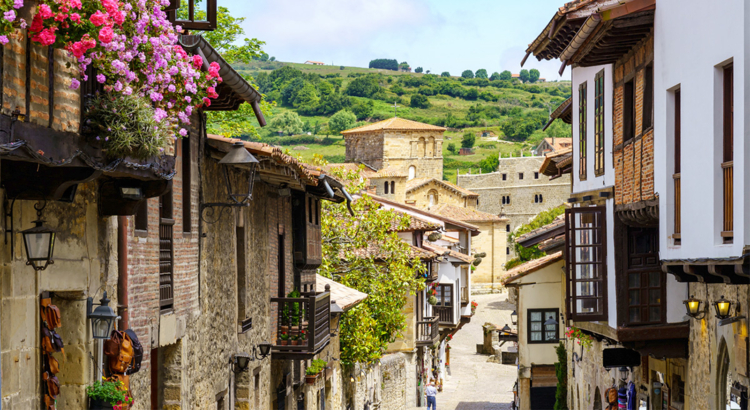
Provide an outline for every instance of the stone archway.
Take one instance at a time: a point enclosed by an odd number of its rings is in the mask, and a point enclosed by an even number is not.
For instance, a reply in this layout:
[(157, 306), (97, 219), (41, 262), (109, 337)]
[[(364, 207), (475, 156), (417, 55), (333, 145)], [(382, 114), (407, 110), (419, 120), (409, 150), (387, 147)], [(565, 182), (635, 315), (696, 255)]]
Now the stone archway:
[(603, 410), (603, 408), (601, 394), (599, 387), (597, 386), (595, 390), (594, 401), (593, 410)]
[(730, 354), (726, 340), (722, 335), (719, 345), (717, 359), (717, 378), (716, 383), (717, 410), (729, 410), (740, 409), (739, 404), (731, 401), (731, 388), (733, 383), (736, 379), (732, 366)]

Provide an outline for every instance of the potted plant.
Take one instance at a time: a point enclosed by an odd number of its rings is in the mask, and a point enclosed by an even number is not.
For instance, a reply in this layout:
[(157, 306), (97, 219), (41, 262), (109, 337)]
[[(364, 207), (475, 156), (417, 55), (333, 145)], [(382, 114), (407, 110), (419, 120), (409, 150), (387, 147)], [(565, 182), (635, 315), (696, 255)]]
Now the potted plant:
[(318, 376), (327, 366), (327, 362), (323, 360), (319, 359), (314, 359), (311, 364), (311, 366), (306, 369), (306, 373), (305, 380), (306, 378), (306, 383), (311, 385), (314, 384)]
[(86, 392), (89, 399), (89, 410), (125, 410), (132, 404), (133, 400), (123, 383), (117, 380), (111, 380), (105, 378), (101, 381), (98, 381), (86, 388)]
[(298, 345), (299, 335), (296, 335), (294, 334), (290, 336), (291, 343), (289, 343), (293, 346), (297, 346)]
[(433, 306), (438, 304), (437, 293), (437, 284), (433, 282), (433, 283), (430, 284), (430, 288), (427, 291), (427, 295), (428, 297), (427, 302)]
[(283, 346), (289, 345), (288, 344), (289, 339), (289, 335), (287, 332), (283, 331), (282, 331), (279, 336), (280, 345)]
[(478, 303), (476, 301), (472, 301), (471, 304), (471, 314), (474, 315), (476, 310), (478, 306)]
[(300, 345), (304, 345), (307, 339), (306, 330), (302, 329), (299, 332), (298, 336), (298, 340)]

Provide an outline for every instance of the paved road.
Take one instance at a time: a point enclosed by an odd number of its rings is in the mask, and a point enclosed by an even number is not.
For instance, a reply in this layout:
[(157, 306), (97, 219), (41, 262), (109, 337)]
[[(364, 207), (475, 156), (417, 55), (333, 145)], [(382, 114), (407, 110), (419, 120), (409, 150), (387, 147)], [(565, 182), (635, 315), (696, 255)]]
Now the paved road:
[(482, 343), (483, 335), (482, 325), (487, 321), (501, 326), (511, 323), (510, 314), (514, 307), (506, 301), (507, 293), (503, 294), (475, 295), (471, 296), (479, 305), (476, 313), (469, 324), (464, 326), (455, 336), (451, 342), (451, 365), (450, 374), (441, 393), (437, 397), (438, 410), (509, 410), (513, 396), (512, 388), (517, 376), (517, 369), (513, 366), (487, 362), (488, 356), (476, 354), (476, 344)]

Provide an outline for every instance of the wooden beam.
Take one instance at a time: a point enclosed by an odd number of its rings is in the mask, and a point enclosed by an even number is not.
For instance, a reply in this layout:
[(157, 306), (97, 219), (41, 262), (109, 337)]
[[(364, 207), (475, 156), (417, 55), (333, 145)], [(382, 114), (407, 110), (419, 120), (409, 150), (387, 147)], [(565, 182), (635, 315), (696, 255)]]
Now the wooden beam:
[(685, 322), (686, 323), (630, 327), (617, 327), (617, 339), (622, 342), (648, 341), (666, 339), (688, 339), (690, 330), (689, 323)]

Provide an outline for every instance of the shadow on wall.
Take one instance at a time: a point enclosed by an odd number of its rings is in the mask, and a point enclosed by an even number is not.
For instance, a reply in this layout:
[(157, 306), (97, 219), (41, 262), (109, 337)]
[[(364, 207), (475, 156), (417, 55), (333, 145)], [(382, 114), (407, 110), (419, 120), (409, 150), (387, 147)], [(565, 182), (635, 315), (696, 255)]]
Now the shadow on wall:
[(479, 402), (459, 402), (455, 408), (455, 410), (509, 410), (512, 408), (510, 403), (501, 403)]

